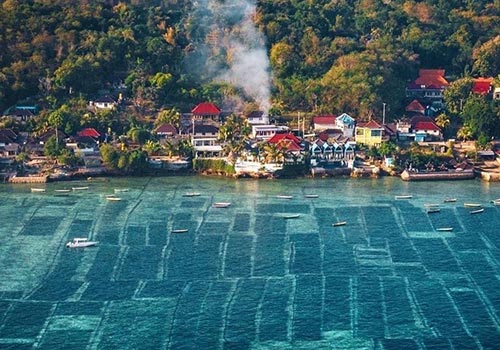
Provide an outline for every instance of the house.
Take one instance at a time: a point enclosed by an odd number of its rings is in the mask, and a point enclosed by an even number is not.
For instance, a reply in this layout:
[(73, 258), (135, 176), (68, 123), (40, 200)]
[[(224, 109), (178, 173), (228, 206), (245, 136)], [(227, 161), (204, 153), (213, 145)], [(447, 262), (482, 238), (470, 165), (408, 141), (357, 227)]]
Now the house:
[(35, 116), (35, 113), (36, 109), (19, 107), (13, 107), (8, 110), (5, 114), (5, 116), (15, 120), (19, 122), (24, 123), (26, 122)]
[(409, 103), (405, 108), (405, 111), (410, 114), (415, 114), (413, 113), (420, 114), (425, 114), (425, 112), (426, 108), (417, 100), (415, 99)]
[(156, 135), (161, 138), (164, 139), (172, 138), (177, 136), (178, 132), (177, 128), (173, 125), (168, 123), (166, 123), (157, 127), (155, 131)]
[(4, 157), (10, 158), (14, 157), (19, 153), (21, 148), (19, 143), (17, 134), (11, 129), (0, 129), (0, 155)]
[(314, 162), (312, 163), (319, 163), (323, 162), (330, 163), (338, 163), (339, 166), (343, 166), (347, 164), (347, 161), (355, 158), (355, 142), (350, 140), (346, 138), (341, 141), (324, 141), (318, 138), (311, 145), (310, 150), (311, 157)]
[(500, 87), (496, 87), (494, 88), (493, 99), (496, 100), (500, 100)]
[(355, 119), (348, 115), (347, 113), (344, 113), (339, 116), (335, 118), (335, 128), (342, 130), (343, 136), (349, 137), (353, 137), (356, 123)]
[(90, 156), (95, 155), (99, 153), (99, 145), (97, 141), (93, 137), (89, 136), (75, 136), (68, 139), (66, 143), (66, 148), (73, 151), (76, 155), (83, 156)]
[(411, 133), (414, 134), (415, 141), (418, 142), (433, 140), (441, 140), (443, 136), (442, 137), (442, 132), (440, 128), (436, 125), (433, 119), (429, 117), (421, 115), (418, 115), (413, 117), (410, 121), (411, 127)]
[(367, 146), (378, 146), (382, 144), (384, 135), (384, 127), (378, 123), (374, 120), (370, 120), (369, 122), (362, 123), (358, 123), (356, 127), (355, 133), (355, 137), (356, 143), (363, 144)]
[(98, 131), (93, 128), (85, 128), (77, 133), (78, 136), (81, 137), (89, 137), (94, 139), (97, 140), (101, 135)]
[(222, 147), (218, 140), (219, 128), (213, 125), (209, 124), (200, 124), (194, 123), (187, 131), (191, 136), (191, 141), (194, 151), (195, 158), (207, 158), (222, 157)]
[(283, 132), (288, 130), (288, 128), (283, 126), (270, 125), (269, 124), (265, 125), (252, 125), (252, 131), (250, 137), (258, 141), (264, 141), (268, 140), (274, 136), (275, 134)]
[(443, 95), (444, 90), (449, 86), (449, 82), (445, 79), (445, 70), (441, 69), (419, 69), (419, 77), (408, 85), (406, 89), (406, 96), (409, 98), (419, 99), (427, 102), (430, 104), (433, 102), (442, 103)]
[(324, 130), (318, 134), (318, 138), (324, 141), (326, 141), (329, 139), (336, 139), (340, 138), (344, 136), (343, 131), (340, 129), (328, 129)]
[(488, 95), (491, 93), (493, 80), (492, 78), (477, 78), (473, 80), (472, 92), (476, 94), (483, 95)]
[(336, 116), (334, 115), (326, 115), (322, 116), (317, 116), (313, 117), (312, 121), (313, 123), (314, 131), (319, 132), (327, 129), (331, 129), (336, 128)]
[(220, 124), (221, 120), (220, 119), (221, 111), (214, 103), (203, 102), (194, 107), (191, 112), (193, 121), (206, 123), (208, 121), (214, 122)]
[(250, 125), (265, 125), (269, 124), (269, 116), (262, 111), (253, 111), (246, 115), (246, 117)]
[(292, 133), (280, 133), (275, 135), (266, 142), (274, 144), (285, 153), (285, 161), (288, 162), (299, 161), (303, 161), (303, 158), (297, 158), (302, 155), (303, 148), (301, 145), (301, 140)]
[(109, 95), (104, 95), (92, 101), (89, 101), (89, 105), (92, 109), (99, 110), (115, 110), (118, 106), (118, 101)]

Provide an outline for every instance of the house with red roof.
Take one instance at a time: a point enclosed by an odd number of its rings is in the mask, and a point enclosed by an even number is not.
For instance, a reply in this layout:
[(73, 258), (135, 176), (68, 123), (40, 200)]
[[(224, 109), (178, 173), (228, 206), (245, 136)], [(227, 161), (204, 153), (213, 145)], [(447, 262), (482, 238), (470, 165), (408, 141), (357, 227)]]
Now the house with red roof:
[(405, 107), (405, 111), (409, 113), (412, 113), (425, 114), (425, 107), (416, 99), (414, 99)]
[[(303, 148), (300, 144), (301, 140), (291, 133), (282, 133), (276, 134), (266, 142), (274, 144), (285, 153), (285, 161), (289, 162), (293, 162), (293, 157), (302, 154)], [(303, 159), (298, 160), (303, 162)]]
[(192, 113), (192, 117), (194, 121), (202, 122), (209, 121), (220, 123), (220, 119), (221, 111), (215, 104), (207, 102), (202, 102), (193, 108), (191, 112)]
[(482, 77), (474, 79), (472, 88), (472, 92), (476, 94), (483, 95), (488, 95), (491, 93), (493, 85), (493, 78), (483, 78)]
[(336, 116), (334, 115), (324, 115), (320, 116), (317, 116), (313, 117), (312, 121), (313, 123), (314, 131), (319, 132), (327, 129), (331, 129), (336, 128)]
[(432, 118), (423, 115), (419, 115), (413, 117), (410, 121), (411, 129), (411, 133), (414, 134), (415, 140), (416, 142), (420, 142), (432, 140), (441, 140), (443, 136), (441, 129), (437, 126)]
[(449, 82), (445, 78), (445, 69), (419, 69), (419, 77), (409, 84), (406, 89), (406, 96), (410, 98), (415, 98), (421, 100), (432, 102), (442, 102), (444, 90), (449, 86)]
[(77, 133), (78, 136), (81, 137), (90, 137), (96, 139), (98, 139), (101, 135), (98, 131), (93, 128), (85, 128)]

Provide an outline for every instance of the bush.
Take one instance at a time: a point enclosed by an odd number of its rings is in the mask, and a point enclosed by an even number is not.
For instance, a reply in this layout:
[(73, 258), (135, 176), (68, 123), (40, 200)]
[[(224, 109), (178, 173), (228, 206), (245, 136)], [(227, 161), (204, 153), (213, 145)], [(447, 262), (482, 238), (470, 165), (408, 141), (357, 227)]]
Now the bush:
[(228, 164), (225, 160), (221, 159), (211, 159), (197, 158), (193, 160), (193, 169), (198, 172), (206, 171), (221, 172), (227, 174), (234, 174), (235, 172), (234, 166)]

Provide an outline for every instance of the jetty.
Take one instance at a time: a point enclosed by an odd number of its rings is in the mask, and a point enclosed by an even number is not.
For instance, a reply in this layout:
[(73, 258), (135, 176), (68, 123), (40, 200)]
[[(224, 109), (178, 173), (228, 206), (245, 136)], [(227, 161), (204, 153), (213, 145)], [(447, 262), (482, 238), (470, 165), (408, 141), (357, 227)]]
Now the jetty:
[(459, 180), (472, 179), (476, 176), (472, 169), (466, 169), (464, 170), (453, 170), (443, 171), (421, 172), (415, 172), (404, 170), (401, 174), (401, 179), (405, 181), (419, 181), (442, 180)]
[(13, 176), (8, 178), (8, 182), (17, 184), (24, 183), (28, 184), (33, 183), (44, 183), (48, 182), (48, 176)]

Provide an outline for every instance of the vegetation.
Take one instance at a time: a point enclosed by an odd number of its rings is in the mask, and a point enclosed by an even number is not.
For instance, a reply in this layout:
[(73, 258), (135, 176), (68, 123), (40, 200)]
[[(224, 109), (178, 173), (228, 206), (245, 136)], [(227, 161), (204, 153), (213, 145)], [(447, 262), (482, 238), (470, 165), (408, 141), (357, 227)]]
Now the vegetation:
[[(152, 129), (163, 123), (180, 124), (180, 111), (187, 111), (200, 101), (210, 101), (229, 109), (241, 101), (245, 110), (256, 104), (241, 87), (231, 85), (233, 80), (215, 76), (218, 70), (229, 66), (237, 60), (235, 53), (222, 45), (221, 35), (238, 35), (242, 28), (234, 27), (235, 17), (222, 17), (231, 10), (231, 1), (213, 1), (210, 11), (200, 8), (206, 1), (102, 1), (90, 0), (64, 1), (4, 0), (0, 9), (0, 112), (18, 103), (39, 105), (42, 111), (37, 118), (22, 126), (9, 120), (2, 123), (20, 130), (38, 132), (52, 127), (73, 135), (83, 127), (92, 127), (109, 136), (109, 140), (121, 140), (122, 150), (101, 149), (108, 167), (137, 172), (145, 154), (191, 155), (192, 148), (184, 142), (167, 144), (161, 148), (151, 134)], [(389, 120), (405, 116), (405, 86), (418, 75), (418, 68), (443, 68), (453, 84), (445, 91), (445, 110), (440, 111), (436, 121), (448, 136), (464, 140), (477, 139), (482, 144), (493, 137), (500, 137), (500, 104), (488, 97), (471, 94), (472, 78), (480, 76), (499, 78), (500, 28), (497, 24), (500, 16), (498, 1), (433, 0), (353, 1), (259, 0), (252, 20), (265, 36), (265, 50), (270, 61), (272, 77), (270, 116), (284, 120), (298, 110), (306, 115), (347, 112), (360, 121), (368, 115), (381, 116), (384, 107)], [(220, 136), (228, 159), (235, 159), (244, 146), (249, 129), (238, 117), (231, 116), (222, 127)], [(102, 111), (88, 110), (88, 100), (108, 93), (124, 95), (124, 108)], [(284, 154), (268, 145), (262, 154), (269, 161), (284, 162)], [(52, 157), (61, 157), (57, 135), (55, 140), (49, 142), (45, 152)], [(209, 18), (224, 23), (224, 30), (219, 31), (210, 26)], [(375, 156), (392, 154), (394, 149), (373, 150)], [(140, 150), (128, 150), (127, 141), (138, 144)]]
[(230, 174), (234, 174), (235, 172), (234, 166), (229, 164), (223, 159), (213, 159), (201, 158), (197, 158), (193, 160), (193, 169), (198, 172), (201, 172), (205, 171), (213, 173), (221, 173), (229, 175)]

